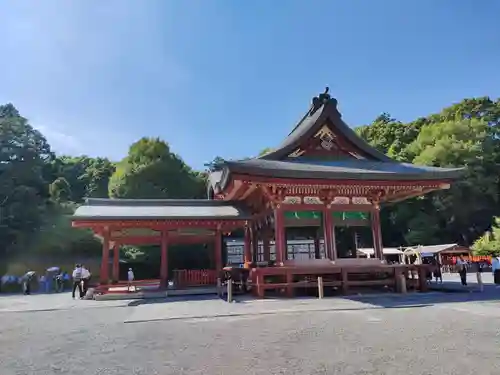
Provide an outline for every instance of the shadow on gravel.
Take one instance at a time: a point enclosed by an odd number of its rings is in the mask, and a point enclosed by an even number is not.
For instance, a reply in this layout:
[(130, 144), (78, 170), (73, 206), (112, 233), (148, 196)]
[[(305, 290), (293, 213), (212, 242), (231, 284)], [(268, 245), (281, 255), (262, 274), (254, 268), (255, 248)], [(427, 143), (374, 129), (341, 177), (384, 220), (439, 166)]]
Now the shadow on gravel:
[[(311, 308), (306, 311), (278, 310), (236, 313), (226, 313), (206, 315), (176, 316), (158, 318), (133, 320), (125, 321), (126, 324), (145, 323), (163, 321), (171, 321), (175, 320), (180, 321), (188, 321), (208, 319), (220, 319), (240, 317), (260, 316), (287, 315), (300, 315), (306, 312), (335, 312), (358, 311), (364, 311), (378, 309), (382, 309), (382, 307), (373, 306), (371, 307), (341, 308)], [(406, 306), (398, 306), (392, 308), (394, 309), (400, 309), (421, 308), (430, 306), (432, 305), (410, 305)]]
[(404, 295), (399, 294), (383, 295), (375, 295), (347, 296), (342, 298), (385, 308), (393, 308), (409, 306), (422, 305), (430, 306), (443, 303), (481, 302), (487, 302), (500, 301), (500, 290), (496, 289), (486, 289), (482, 292), (471, 290), (466, 290), (462, 292), (441, 292), (419, 293), (411, 293)]
[(128, 306), (132, 307), (136, 306), (154, 304), (161, 304), (181, 302), (196, 301), (216, 300), (221, 299), (215, 295), (189, 295), (187, 296), (176, 296), (160, 298), (142, 299), (134, 300), (129, 303)]

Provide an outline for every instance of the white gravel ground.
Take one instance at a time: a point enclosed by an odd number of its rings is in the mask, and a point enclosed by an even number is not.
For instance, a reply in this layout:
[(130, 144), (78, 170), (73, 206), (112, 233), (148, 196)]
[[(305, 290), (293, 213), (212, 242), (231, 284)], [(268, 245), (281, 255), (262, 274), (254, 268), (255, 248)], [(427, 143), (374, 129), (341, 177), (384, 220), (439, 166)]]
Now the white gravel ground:
[(370, 297), (265, 301), (248, 301), (232, 304), (212, 299), (192, 301), (149, 301), (145, 303), (134, 301), (73, 301), (66, 295), (0, 297), (0, 375), (27, 374), (122, 374), (177, 374), (225, 374), (230, 375), (249, 374), (386, 374), (434, 374), (500, 374), (500, 290), (491, 287), (486, 293), (463, 293)]

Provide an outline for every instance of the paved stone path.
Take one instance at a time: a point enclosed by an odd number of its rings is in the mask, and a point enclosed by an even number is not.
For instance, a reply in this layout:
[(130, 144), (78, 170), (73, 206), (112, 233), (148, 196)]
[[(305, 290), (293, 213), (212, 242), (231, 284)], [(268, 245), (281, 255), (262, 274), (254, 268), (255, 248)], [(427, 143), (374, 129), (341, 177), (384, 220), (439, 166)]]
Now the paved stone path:
[(226, 374), (230, 375), (273, 374), (409, 374), (499, 374), (500, 290), (491, 289), (485, 293), (465, 293), (409, 295), (358, 296), (346, 298), (246, 301), (230, 304), (217, 299), (186, 301), (181, 299), (165, 301), (112, 301), (102, 302), (73, 300), (67, 295), (0, 297), (0, 374), (87, 374), (149, 374)]

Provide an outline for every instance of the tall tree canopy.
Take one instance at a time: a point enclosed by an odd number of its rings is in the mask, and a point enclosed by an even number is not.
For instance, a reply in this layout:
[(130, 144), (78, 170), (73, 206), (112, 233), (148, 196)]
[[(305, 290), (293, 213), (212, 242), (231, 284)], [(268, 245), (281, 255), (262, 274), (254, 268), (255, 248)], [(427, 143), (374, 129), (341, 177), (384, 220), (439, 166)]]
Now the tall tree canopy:
[(38, 229), (41, 223), (45, 204), (48, 197), (48, 185), (45, 174), (48, 166), (54, 157), (46, 140), (40, 132), (36, 130), (23, 118), (12, 104), (0, 106), (0, 252), (4, 252), (22, 245), (24, 238)]
[(384, 244), (398, 246), (402, 244), (425, 244), (457, 242), (467, 245), (471, 244), (481, 233), (490, 228), (493, 218), (500, 210), (498, 195), (500, 168), (500, 145), (498, 135), (498, 127), (500, 123), (500, 100), (494, 101), (486, 97), (465, 100), (444, 109), (440, 113), (421, 118), (409, 123), (399, 122), (387, 114), (380, 115), (371, 125), (356, 128), (357, 133), (380, 150), (397, 160), (419, 164), (447, 167), (463, 166), (467, 168), (465, 178), (453, 185), (450, 191), (438, 192), (387, 207), (383, 211)]
[(168, 144), (158, 138), (143, 138), (130, 147), (128, 155), (118, 164), (109, 184), (109, 193), (111, 197), (124, 198), (206, 198), (206, 187), (203, 179), (182, 161), (180, 157), (170, 151)]

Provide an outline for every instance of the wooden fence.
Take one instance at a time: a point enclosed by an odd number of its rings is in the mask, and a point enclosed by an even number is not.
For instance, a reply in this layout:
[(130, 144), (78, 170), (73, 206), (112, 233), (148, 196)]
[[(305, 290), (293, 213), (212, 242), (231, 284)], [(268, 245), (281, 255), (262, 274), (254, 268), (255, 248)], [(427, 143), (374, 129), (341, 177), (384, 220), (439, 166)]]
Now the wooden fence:
[(216, 285), (217, 275), (218, 275), (216, 270), (206, 269), (201, 270), (173, 270), (173, 275), (174, 285), (181, 288), (184, 287), (188, 287), (210, 285)]

